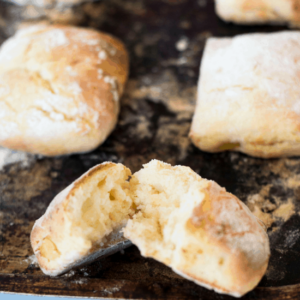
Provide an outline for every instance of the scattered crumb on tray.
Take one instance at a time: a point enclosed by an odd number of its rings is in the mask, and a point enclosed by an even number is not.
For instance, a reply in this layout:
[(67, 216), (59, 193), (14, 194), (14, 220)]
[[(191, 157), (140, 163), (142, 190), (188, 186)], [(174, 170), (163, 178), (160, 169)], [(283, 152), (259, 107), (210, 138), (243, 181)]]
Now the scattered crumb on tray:
[(36, 257), (34, 254), (30, 256), (25, 259), (24, 261), (30, 265), (38, 266), (38, 262)]
[(0, 148), (0, 172), (6, 165), (18, 162), (22, 162), (22, 166), (24, 167), (28, 167), (30, 164), (36, 160), (36, 158), (34, 155), (28, 154), (24, 152), (15, 151), (1, 147)]

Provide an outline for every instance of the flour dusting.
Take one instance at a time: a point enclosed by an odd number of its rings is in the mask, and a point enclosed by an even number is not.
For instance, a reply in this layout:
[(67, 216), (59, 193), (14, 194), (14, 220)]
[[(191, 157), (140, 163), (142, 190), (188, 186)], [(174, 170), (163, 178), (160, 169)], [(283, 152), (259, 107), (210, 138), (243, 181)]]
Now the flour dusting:
[(46, 51), (48, 52), (52, 49), (56, 47), (63, 46), (65, 46), (69, 44), (69, 40), (67, 38), (65, 34), (62, 30), (56, 29), (45, 33), (43, 33), (45, 41)]
[(118, 102), (119, 100), (119, 96), (117, 86), (117, 82), (116, 78), (109, 76), (105, 76), (104, 79), (105, 82), (110, 84), (111, 86), (111, 92), (113, 96), (114, 101)]
[(6, 148), (0, 147), (0, 171), (7, 165), (19, 162), (22, 162), (22, 167), (27, 167), (31, 165), (36, 159), (37, 158), (33, 155), (23, 152), (11, 150)]
[(34, 254), (30, 256), (24, 260), (24, 261), (30, 265), (38, 266), (38, 262), (36, 257)]

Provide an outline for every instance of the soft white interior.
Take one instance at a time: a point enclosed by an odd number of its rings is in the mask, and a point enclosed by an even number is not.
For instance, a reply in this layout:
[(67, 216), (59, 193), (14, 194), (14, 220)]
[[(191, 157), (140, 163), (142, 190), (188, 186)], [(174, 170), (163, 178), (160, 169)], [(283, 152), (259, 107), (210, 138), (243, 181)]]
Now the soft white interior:
[[(79, 188), (75, 188), (73, 194), (70, 195), (70, 200), (65, 208), (67, 212), (63, 228), (59, 227), (60, 231), (56, 230), (56, 235), (52, 238), (46, 237), (40, 247), (40, 251), (41, 255), (49, 260), (49, 264), (54, 267), (61, 262), (66, 266), (70, 263), (82, 257), (103, 245), (104, 237), (108, 235), (115, 230), (120, 230), (125, 224), (134, 211), (132, 208), (132, 201), (129, 195), (129, 185), (128, 178), (131, 173), (128, 169), (119, 164), (107, 169), (97, 171), (80, 183)], [(55, 230), (55, 223), (52, 228)]]
[(82, 236), (93, 244), (96, 243), (115, 229), (125, 225), (132, 211), (132, 201), (129, 195), (129, 185), (128, 178), (129, 174), (119, 164), (108, 171), (109, 172), (99, 172), (84, 184), (81, 187), (74, 195), (73, 201), (70, 205), (70, 216), (73, 227), (72, 234)]
[[(251, 233), (251, 223), (248, 217), (244, 220), (245, 212), (241, 212), (240, 205), (233, 196), (228, 196), (225, 190), (213, 182), (203, 179), (187, 167), (173, 167), (158, 161), (152, 161), (141, 170), (133, 175), (130, 184), (133, 201), (138, 211), (123, 230), (126, 237), (139, 247), (142, 255), (152, 257), (168, 265), (176, 272), (192, 280), (205, 287), (236, 296), (240, 296), (254, 287), (260, 279), (259, 271), (257, 276), (249, 276), (249, 280), (240, 280), (248, 271), (252, 273), (251, 267), (256, 266), (249, 257), (249, 253), (256, 253), (255, 248), (261, 252), (258, 269), (265, 265), (268, 257), (268, 251), (258, 232)], [(241, 254), (247, 262), (252, 266), (243, 272), (235, 265), (241, 261)]]
[(134, 217), (133, 221), (129, 221), (128, 225), (124, 230), (125, 234), (134, 241), (137, 240), (137, 243), (144, 256), (152, 256), (161, 261), (168, 264), (172, 261), (174, 255), (174, 251), (180, 244), (180, 240), (178, 236), (182, 230), (182, 228), (191, 215), (194, 208), (201, 203), (205, 195), (200, 192), (200, 186), (206, 183), (201, 181), (199, 176), (195, 177), (195, 173), (190, 176), (184, 175), (184, 171), (190, 174), (191, 170), (185, 166), (175, 170), (173, 167), (165, 168), (167, 165), (157, 161), (152, 161), (140, 171), (134, 174), (130, 182), (133, 201), (136, 206), (138, 212)]

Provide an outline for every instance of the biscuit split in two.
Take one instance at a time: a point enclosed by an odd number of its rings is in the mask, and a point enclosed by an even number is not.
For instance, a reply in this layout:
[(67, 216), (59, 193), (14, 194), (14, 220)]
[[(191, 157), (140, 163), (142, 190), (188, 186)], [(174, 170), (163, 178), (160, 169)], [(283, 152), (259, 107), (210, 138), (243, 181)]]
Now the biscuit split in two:
[(129, 169), (120, 164), (106, 163), (94, 167), (56, 196), (43, 216), (35, 223), (31, 235), (31, 241), (34, 252), (44, 273), (54, 276), (65, 272), (71, 268), (80, 265), (82, 261), (90, 261), (94, 254), (105, 247), (104, 243), (107, 237), (117, 233), (123, 228), (124, 236), (138, 246), (142, 255), (154, 258), (170, 267), (179, 274), (209, 289), (238, 297), (253, 289), (259, 282), (266, 270), (270, 254), (268, 237), (263, 225), (239, 199), (214, 182), (202, 178), (188, 167), (180, 166), (174, 167), (154, 159), (141, 170), (132, 175)]

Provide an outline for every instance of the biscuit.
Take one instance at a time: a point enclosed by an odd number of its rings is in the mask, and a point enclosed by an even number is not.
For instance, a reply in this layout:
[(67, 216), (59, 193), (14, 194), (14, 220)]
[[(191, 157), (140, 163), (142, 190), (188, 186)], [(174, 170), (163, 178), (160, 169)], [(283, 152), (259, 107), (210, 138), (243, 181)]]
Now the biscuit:
[(145, 165), (143, 169), (133, 175), (130, 181), (131, 195), (138, 212), (128, 222), (124, 230), (124, 236), (130, 239), (140, 249), (142, 256), (151, 257), (167, 265), (180, 275), (200, 285), (218, 292), (232, 295), (238, 297), (253, 289), (261, 279), (267, 268), (270, 253), (268, 237), (262, 224), (239, 199), (214, 182), (202, 178), (188, 167), (178, 166), (173, 167), (162, 162), (154, 160)]
[(110, 162), (98, 165), (91, 169), (57, 195), (50, 204), (43, 216), (35, 222), (31, 235), (31, 244), (40, 266), (43, 272), (48, 275), (55, 276), (66, 272), (74, 267), (95, 259), (95, 253), (107, 247), (107, 239), (111, 239), (113, 234), (118, 235), (121, 229), (126, 223), (130, 216), (134, 211), (132, 208), (132, 201), (129, 195), (129, 184), (127, 180), (131, 174), (130, 170), (120, 164), (115, 164)]
[(300, 87), (298, 83), (300, 74), (300, 32), (289, 31), (269, 34), (250, 34), (238, 36), (231, 38), (210, 38), (206, 45), (201, 65), (196, 109), (193, 119), (190, 136), (194, 144), (203, 151), (216, 152), (227, 150), (241, 151), (253, 156), (267, 158), (300, 155)]
[(128, 56), (125, 47), (119, 40), (106, 34), (89, 29), (58, 25), (34, 25), (20, 30), (3, 44), (0, 50), (0, 145), (11, 149), (49, 156), (87, 152), (94, 149), (104, 142), (116, 125), (119, 109), (119, 102), (128, 74)]
[(293, 27), (300, 27), (300, 0), (228, 0), (216, 0), (216, 11), (219, 17), (225, 21), (229, 21), (240, 24), (262, 24), (266, 23), (277, 24), (287, 24)]

